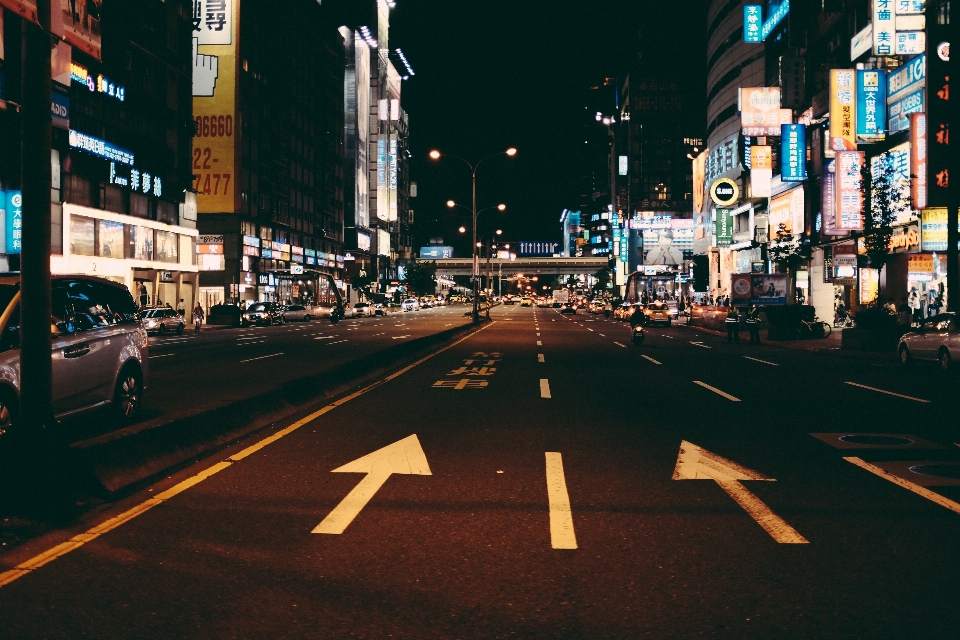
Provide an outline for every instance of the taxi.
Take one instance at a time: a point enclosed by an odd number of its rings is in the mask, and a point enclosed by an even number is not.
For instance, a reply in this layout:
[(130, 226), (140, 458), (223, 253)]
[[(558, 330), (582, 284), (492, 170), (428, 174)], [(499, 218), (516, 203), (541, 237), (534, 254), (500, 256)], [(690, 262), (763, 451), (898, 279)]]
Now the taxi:
[(670, 307), (664, 302), (658, 301), (646, 305), (644, 312), (647, 317), (648, 322), (652, 324), (657, 323), (665, 324), (667, 326), (671, 326), (672, 322), (672, 316)]

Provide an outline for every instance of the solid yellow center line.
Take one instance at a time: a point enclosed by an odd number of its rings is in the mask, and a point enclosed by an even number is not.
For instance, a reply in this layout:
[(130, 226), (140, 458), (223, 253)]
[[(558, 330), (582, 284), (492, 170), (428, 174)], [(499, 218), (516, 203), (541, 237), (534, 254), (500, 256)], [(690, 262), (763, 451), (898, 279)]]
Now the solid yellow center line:
[(322, 408), (272, 435), (265, 438), (222, 461), (208, 468), (120, 514), (101, 523), (86, 531), (27, 560), (8, 571), (0, 573), (0, 587), (7, 585), (36, 569), (79, 548), (102, 535), (116, 528), (225, 469), (235, 463), (286, 436), (328, 412), (400, 376), (423, 363), (471, 338), (496, 323), (494, 321), (453, 343), (430, 354), (392, 374), (336, 401)]
[(578, 549), (575, 533), (571, 507), (564, 474), (561, 454), (557, 452), (546, 452), (546, 474), (549, 508), (551, 543), (553, 549)]
[(952, 511), (960, 514), (960, 504), (947, 498), (942, 495), (925, 488), (898, 476), (892, 474), (879, 467), (866, 462), (858, 457), (844, 457), (845, 460), (874, 474), (908, 490)]

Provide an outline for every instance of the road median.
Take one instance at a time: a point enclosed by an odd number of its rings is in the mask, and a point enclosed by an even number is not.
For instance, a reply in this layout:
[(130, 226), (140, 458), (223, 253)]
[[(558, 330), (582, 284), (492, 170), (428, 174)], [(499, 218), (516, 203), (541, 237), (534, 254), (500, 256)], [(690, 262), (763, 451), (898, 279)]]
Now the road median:
[(467, 324), (393, 345), (345, 363), (333, 369), (286, 382), (247, 398), (200, 410), (194, 413), (147, 422), (79, 441), (69, 445), (81, 466), (91, 471), (105, 490), (113, 495), (134, 490), (194, 461), (215, 452), (276, 422), (290, 417), (319, 401), (335, 397), (349, 390), (371, 382), (475, 330), (475, 325)]

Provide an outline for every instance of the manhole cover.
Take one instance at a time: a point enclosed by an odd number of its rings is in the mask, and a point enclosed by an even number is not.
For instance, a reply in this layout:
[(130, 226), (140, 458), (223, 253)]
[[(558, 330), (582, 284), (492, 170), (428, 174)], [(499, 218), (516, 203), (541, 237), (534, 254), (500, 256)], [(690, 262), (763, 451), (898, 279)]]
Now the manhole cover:
[(928, 464), (924, 465), (918, 465), (909, 467), (910, 471), (914, 473), (937, 477), (955, 479), (960, 480), (960, 465), (938, 464)]
[(872, 435), (845, 435), (839, 437), (839, 440), (853, 444), (881, 446), (901, 446), (914, 444), (913, 440), (906, 438), (894, 436)]

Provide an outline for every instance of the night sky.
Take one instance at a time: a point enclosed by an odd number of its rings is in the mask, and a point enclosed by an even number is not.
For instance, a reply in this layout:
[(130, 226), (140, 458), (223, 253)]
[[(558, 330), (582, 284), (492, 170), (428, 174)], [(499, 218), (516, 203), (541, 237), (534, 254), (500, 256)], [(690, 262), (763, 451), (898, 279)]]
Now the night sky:
[(444, 203), (451, 198), (470, 205), (469, 168), (454, 160), (431, 161), (426, 156), (432, 148), (473, 161), (515, 145), (520, 153), (513, 159), (502, 157), (485, 162), (478, 174), (478, 208), (505, 202), (508, 213), (484, 212), (478, 226), (481, 235), (501, 227), (509, 240), (560, 240), (559, 221), (561, 210), (577, 203), (577, 154), (583, 125), (593, 118), (584, 111), (584, 92), (607, 76), (623, 77), (643, 42), (645, 60), (666, 59), (678, 67), (705, 64), (701, 34), (705, 31), (704, 2), (697, 0), (670, 0), (668, 9), (647, 0), (573, 0), (557, 3), (511, 0), (473, 2), (442, 0), (398, 0), (391, 17), (391, 50), (402, 47), (417, 75), (403, 84), (402, 102), (411, 119), (412, 179), (419, 184), (419, 197), (411, 201), (419, 222), (438, 217), (444, 220), (441, 234), (449, 245), (460, 223), (469, 227), (469, 213), (450, 214)]

